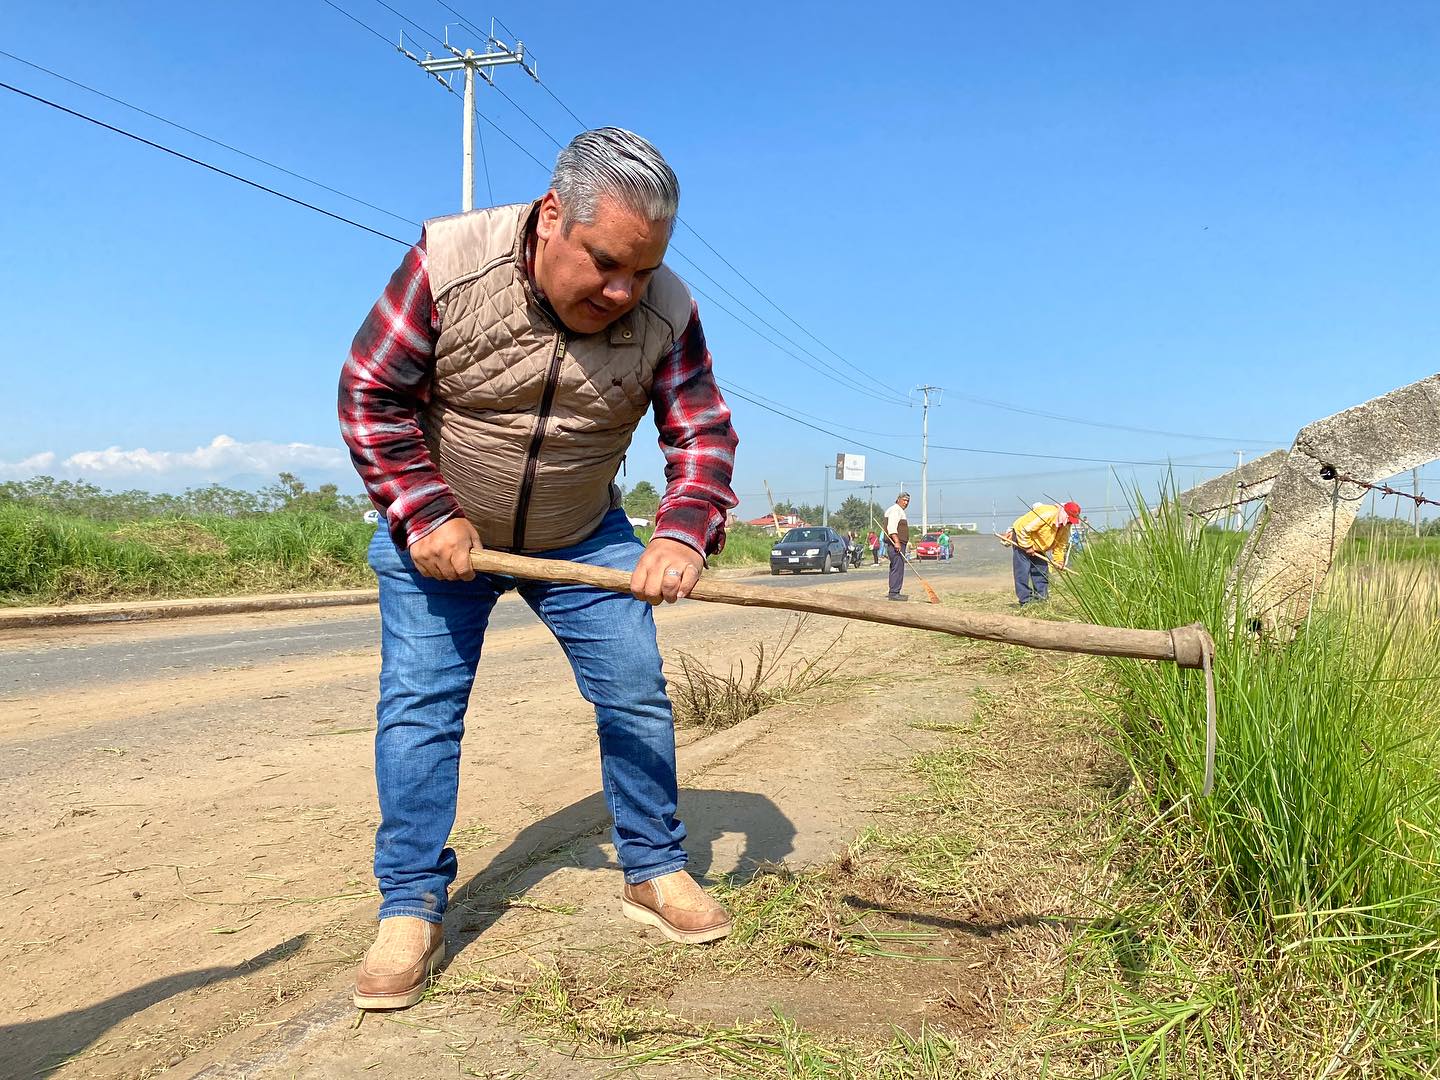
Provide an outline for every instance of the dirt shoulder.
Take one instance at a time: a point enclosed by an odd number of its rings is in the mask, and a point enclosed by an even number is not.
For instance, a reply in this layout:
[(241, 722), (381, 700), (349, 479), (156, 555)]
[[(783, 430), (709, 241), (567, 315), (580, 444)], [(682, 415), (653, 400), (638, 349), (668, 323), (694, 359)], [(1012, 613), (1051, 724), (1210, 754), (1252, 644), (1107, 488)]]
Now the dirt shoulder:
[[(369, 733), (373, 727), (374, 652), (273, 671), (243, 671), (171, 694), (82, 701), (44, 735), (8, 732), (24, 774), (0, 786), (23, 807), (0, 832), (9, 907), (0, 920), (0, 946), (18, 1004), (0, 1036), (27, 1073), (114, 1078), (155, 1074), (224, 1076), (456, 1075), (457, 1062), (477, 1075), (586, 1076), (546, 1020), (513, 1015), (536, 972), (574, 979), (580, 959), (598, 957), (611, 974), (649, 970), (658, 941), (618, 916), (616, 873), (596, 781), (593, 721), (552, 641), (518, 631), (486, 653), (464, 751), (457, 846), (463, 887), (448, 923), (452, 957), (442, 992), (403, 1016), (356, 1021), (344, 988), (372, 930), (375, 899), (368, 863), (375, 816)], [(742, 891), (798, 881), (767, 869), (836, 868), (852, 850), (851, 879), (828, 877), (819, 913), (836, 927), (865, 911), (866, 933), (899, 934), (900, 950), (936, 951), (948, 959), (764, 965), (668, 960), (626, 1000), (704, 1031), (765, 1022), (771, 1004), (819, 1033), (887, 1030), (891, 1023), (983, 1034), (1003, 1029), (1020, 956), (1056, 952), (1075, 868), (1046, 841), (1038, 851), (1012, 828), (986, 829), (994, 801), (1025, 808), (1023, 830), (1037, 828), (1034, 806), (1054, 802), (1052, 826), (1074, 821), (1073, 777), (1094, 770), (1085, 740), (998, 728), (973, 695), (1000, 694), (1013, 679), (1003, 652), (919, 633), (851, 623), (845, 630), (846, 667), (817, 697), (773, 708), (727, 732), (682, 739), (683, 807), (695, 869)], [(898, 836), (933, 797), (913, 764), (921, 755), (952, 754), (965, 765), (963, 811), (979, 829), (966, 842), (964, 898), (947, 903), (911, 892), (892, 846), (855, 847), (871, 829)], [(779, 633), (786, 616), (697, 606), (662, 612), (662, 644), (671, 660), (681, 649), (722, 670)], [(1004, 579), (978, 577), (952, 587), (957, 600), (1000, 604)], [(812, 619), (813, 650), (843, 629), (837, 620)], [(1044, 800), (1027, 766), (1044, 767)], [(537, 1030), (560, 1049), (534, 1046)]]

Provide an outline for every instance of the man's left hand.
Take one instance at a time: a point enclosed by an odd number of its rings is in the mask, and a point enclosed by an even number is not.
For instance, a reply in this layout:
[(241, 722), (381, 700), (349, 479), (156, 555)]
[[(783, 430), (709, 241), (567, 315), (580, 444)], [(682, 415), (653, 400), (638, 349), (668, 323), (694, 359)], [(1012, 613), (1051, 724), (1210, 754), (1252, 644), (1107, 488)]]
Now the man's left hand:
[(703, 557), (695, 550), (682, 542), (662, 537), (651, 540), (632, 575), (631, 590), (635, 597), (656, 605), (663, 601), (671, 603), (688, 595), (698, 581), (704, 564)]

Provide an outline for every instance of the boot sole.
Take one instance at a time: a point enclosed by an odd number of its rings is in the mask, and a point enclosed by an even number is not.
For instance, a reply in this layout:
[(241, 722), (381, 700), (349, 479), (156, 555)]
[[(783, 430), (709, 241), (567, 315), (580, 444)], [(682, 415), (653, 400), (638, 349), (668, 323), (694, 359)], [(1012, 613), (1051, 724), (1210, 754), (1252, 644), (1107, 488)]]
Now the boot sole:
[(443, 940), (433, 954), (427, 966), (426, 976), (415, 987), (400, 993), (385, 995), (362, 995), (358, 991), (353, 994), (353, 1004), (358, 1009), (375, 1011), (401, 1009), (411, 1007), (422, 999), (444, 958), (445, 952)]
[(720, 926), (701, 930), (687, 931), (674, 927), (655, 912), (643, 906), (622, 898), (622, 914), (633, 921), (658, 929), (669, 940), (684, 944), (699, 944), (713, 941), (726, 937), (730, 932), (733, 924), (728, 920)]

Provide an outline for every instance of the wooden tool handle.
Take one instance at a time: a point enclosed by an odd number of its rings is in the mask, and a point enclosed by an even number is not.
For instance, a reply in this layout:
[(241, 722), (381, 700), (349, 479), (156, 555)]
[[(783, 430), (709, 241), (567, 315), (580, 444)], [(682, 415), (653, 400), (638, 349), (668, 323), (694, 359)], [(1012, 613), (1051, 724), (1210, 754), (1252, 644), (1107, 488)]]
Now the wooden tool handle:
[[(969, 638), (1014, 644), (1038, 649), (1174, 662), (1183, 668), (1200, 668), (1215, 646), (1201, 623), (1169, 630), (1146, 630), (1038, 620), (1000, 614), (974, 612), (827, 595), (821, 590), (799, 591), (741, 584), (702, 576), (689, 595), (691, 599), (735, 605), (806, 612), (911, 628), (931, 630)], [(628, 572), (584, 564), (483, 550), (470, 553), (475, 570), (520, 578), (584, 584), (629, 594), (631, 576)]]

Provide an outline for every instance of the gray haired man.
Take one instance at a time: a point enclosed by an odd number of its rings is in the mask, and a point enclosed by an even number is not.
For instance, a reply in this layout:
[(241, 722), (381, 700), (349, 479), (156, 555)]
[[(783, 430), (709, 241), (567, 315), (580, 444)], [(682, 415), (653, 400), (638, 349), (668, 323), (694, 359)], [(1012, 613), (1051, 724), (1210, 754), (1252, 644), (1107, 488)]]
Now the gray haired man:
[[(676, 941), (707, 942), (729, 933), (729, 916), (685, 873), (684, 827), (678, 818), (673, 724), (650, 606), (688, 595), (711, 553), (722, 548), (736, 438), (715, 381), (697, 312), (684, 284), (663, 263), (678, 205), (678, 182), (658, 150), (631, 131), (605, 128), (583, 133), (560, 153), (548, 192), (535, 203), (497, 207), (429, 221), (355, 338), (339, 384), (340, 429), (382, 521), (368, 552), (380, 586), (382, 649), (375, 769), (381, 816), (374, 863), (381, 894), (379, 934), (357, 973), (354, 998), (358, 1008), (403, 1008), (419, 1000), (443, 953), (443, 918), (458, 866), (447, 840), (456, 815), (461, 733), (489, 616), (501, 593), (515, 589), (563, 645), (581, 693), (596, 709), (603, 783), (623, 877), (622, 912)], [(638, 423), (652, 406), (668, 480), (650, 543), (640, 544), (621, 509), (614, 478)], [(469, 553), (484, 547), (626, 569), (633, 595), (474, 573)]]
[(909, 530), (907, 512), (911, 496), (903, 491), (898, 494), (895, 502), (884, 513), (884, 526), (889, 562), (888, 587), (887, 599), (894, 601), (904, 601), (908, 599), (902, 592), (905, 567), (905, 550), (908, 543)]

